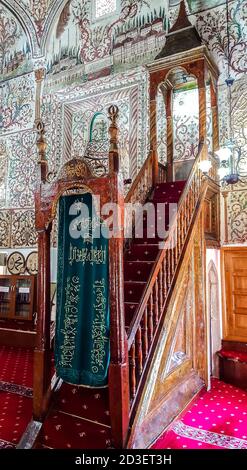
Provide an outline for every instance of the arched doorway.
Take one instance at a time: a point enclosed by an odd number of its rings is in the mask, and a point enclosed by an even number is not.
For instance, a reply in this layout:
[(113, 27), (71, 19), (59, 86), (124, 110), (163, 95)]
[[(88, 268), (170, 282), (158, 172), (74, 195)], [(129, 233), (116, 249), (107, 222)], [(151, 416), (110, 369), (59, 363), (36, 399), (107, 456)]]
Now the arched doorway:
[(218, 359), (216, 353), (221, 347), (221, 326), (220, 313), (219, 290), (219, 282), (217, 270), (215, 265), (213, 261), (211, 260), (208, 267), (208, 283), (207, 281), (208, 289), (207, 295), (208, 299), (208, 312), (210, 331), (210, 375), (218, 377), (219, 373)]

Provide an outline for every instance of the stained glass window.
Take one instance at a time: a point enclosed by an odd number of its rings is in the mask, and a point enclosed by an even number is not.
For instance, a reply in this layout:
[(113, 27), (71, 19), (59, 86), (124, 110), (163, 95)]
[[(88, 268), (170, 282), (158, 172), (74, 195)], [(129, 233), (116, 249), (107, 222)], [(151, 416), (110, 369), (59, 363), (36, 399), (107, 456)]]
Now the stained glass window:
[(111, 14), (116, 10), (116, 0), (95, 0), (95, 17), (98, 18), (102, 17), (106, 15)]

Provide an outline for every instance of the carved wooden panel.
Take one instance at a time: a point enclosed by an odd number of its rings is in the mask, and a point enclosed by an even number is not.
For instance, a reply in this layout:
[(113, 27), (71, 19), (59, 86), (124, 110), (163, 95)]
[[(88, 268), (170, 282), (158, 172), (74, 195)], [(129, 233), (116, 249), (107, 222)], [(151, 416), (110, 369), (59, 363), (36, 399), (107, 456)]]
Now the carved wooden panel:
[(165, 317), (161, 334), (149, 371), (137, 411), (132, 430), (132, 434), (128, 445), (132, 448), (146, 448), (186, 405), (197, 391), (201, 388), (206, 379), (207, 373), (207, 333), (205, 305), (203, 301), (205, 293), (204, 258), (203, 217), (200, 211), (194, 231), (187, 248), (186, 252)]
[(223, 331), (224, 340), (240, 341), (247, 342), (247, 247), (231, 247), (222, 249), (223, 267), (223, 290), (224, 294), (223, 303), (224, 312)]

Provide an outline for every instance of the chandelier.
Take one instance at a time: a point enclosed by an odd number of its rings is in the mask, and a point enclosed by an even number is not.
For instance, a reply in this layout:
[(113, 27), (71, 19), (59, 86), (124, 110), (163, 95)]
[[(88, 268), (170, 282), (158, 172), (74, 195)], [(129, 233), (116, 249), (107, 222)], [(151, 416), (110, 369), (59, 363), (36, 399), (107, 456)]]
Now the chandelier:
[(230, 38), (229, 15), (229, 0), (226, 0), (226, 14), (227, 36), (227, 56), (228, 70), (226, 82), (227, 88), (228, 117), (228, 136), (223, 146), (215, 152), (215, 154), (219, 161), (220, 166), (219, 171), (219, 177), (223, 184), (232, 185), (239, 182), (243, 182), (241, 178), (247, 178), (247, 166), (246, 157), (242, 154), (242, 150), (241, 148), (234, 139), (233, 124), (232, 116), (233, 112), (232, 101), (232, 88), (234, 80), (231, 76), (230, 51)]

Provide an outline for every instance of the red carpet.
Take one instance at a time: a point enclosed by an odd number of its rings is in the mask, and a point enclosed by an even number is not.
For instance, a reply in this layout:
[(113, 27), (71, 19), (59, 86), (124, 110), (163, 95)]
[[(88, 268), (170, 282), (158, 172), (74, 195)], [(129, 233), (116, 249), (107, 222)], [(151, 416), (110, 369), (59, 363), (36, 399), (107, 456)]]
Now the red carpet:
[(0, 391), (0, 448), (13, 447), (18, 443), (28, 424), (32, 417), (32, 400), (33, 399), (11, 393)]
[(57, 449), (68, 448), (77, 449), (75, 448), (88, 449), (105, 449), (111, 447), (111, 436), (109, 412), (108, 397), (108, 389), (103, 389), (99, 390), (79, 387), (63, 383), (61, 387), (54, 397), (55, 401), (52, 409), (43, 426), (38, 446), (42, 448), (53, 448)]
[(217, 379), (212, 379), (212, 387), (210, 391), (202, 390), (182, 414), (171, 425), (168, 429), (156, 442), (152, 447), (155, 449), (247, 449), (247, 393), (242, 390), (228, 384), (222, 382)]
[(0, 328), (15, 330), (28, 331), (35, 331), (35, 329), (36, 329), (34, 324), (33, 321), (23, 320), (19, 320), (13, 319), (15, 320), (7, 319), (0, 319)]
[(33, 351), (29, 349), (1, 346), (0, 349), (0, 448), (14, 448), (21, 438), (28, 424), (32, 417), (32, 405), (33, 355)]
[[(111, 447), (111, 440), (108, 397), (108, 389), (95, 390), (64, 384), (55, 396), (55, 403), (43, 426), (38, 446), (42, 448), (46, 447), (53, 448), (66, 448), (103, 449)], [(126, 325), (128, 326), (140, 301), (159, 250), (159, 239), (155, 231), (153, 238), (147, 238), (147, 219), (144, 213), (143, 222), (143, 237), (134, 239), (124, 254), (124, 263), (125, 281), (124, 285), (125, 307)], [(168, 225), (169, 203), (177, 203), (181, 195), (185, 181), (172, 183), (164, 183), (156, 186), (151, 200), (155, 203), (167, 203), (165, 209), (165, 224)]]
[[(124, 254), (124, 283), (125, 313), (126, 326), (129, 326), (135, 311), (140, 301), (155, 261), (159, 252), (159, 242), (162, 241), (158, 236), (156, 229), (154, 228), (153, 238), (147, 238), (147, 218), (144, 212), (143, 220), (143, 238), (137, 237), (133, 239), (131, 244)], [(185, 185), (185, 181), (179, 181), (170, 183), (161, 183), (156, 185), (150, 202), (156, 203), (162, 203), (166, 204), (165, 211), (165, 221), (166, 231), (169, 227), (169, 203), (178, 203)], [(136, 228), (136, 236), (139, 233)], [(140, 230), (139, 234), (142, 235)]]
[(0, 346), (0, 381), (7, 382), (24, 386), (32, 388), (33, 386), (33, 350), (31, 349), (17, 348), (4, 346)]

